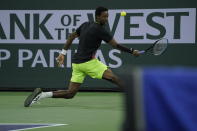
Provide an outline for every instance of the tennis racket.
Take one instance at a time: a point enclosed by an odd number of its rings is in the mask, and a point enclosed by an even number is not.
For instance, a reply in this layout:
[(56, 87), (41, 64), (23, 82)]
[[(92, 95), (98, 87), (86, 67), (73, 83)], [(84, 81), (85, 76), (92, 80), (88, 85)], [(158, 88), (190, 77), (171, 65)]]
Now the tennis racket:
[(168, 39), (164, 38), (162, 38), (160, 39), (155, 41), (151, 46), (144, 50), (139, 51), (139, 54), (143, 54), (148, 53), (148, 54), (157, 55), (155, 56), (163, 54), (167, 48), (168, 44)]

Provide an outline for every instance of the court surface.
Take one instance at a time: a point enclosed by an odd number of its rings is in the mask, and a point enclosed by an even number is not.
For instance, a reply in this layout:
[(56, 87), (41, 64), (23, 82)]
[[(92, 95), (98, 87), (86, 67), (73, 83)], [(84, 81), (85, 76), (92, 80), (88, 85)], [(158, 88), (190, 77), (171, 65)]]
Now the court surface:
[(24, 107), (23, 104), (25, 98), (31, 92), (0, 92), (0, 124), (10, 123), (13, 124), (17, 123), (18, 124), (26, 124), (30, 123), (41, 124), (49, 123), (60, 124), (68, 124), (66, 125), (58, 126), (32, 129), (30, 130), (41, 131), (120, 131), (124, 113), (123, 94), (118, 92), (80, 92), (72, 99), (54, 99), (50, 98), (41, 100), (40, 102), (28, 108)]

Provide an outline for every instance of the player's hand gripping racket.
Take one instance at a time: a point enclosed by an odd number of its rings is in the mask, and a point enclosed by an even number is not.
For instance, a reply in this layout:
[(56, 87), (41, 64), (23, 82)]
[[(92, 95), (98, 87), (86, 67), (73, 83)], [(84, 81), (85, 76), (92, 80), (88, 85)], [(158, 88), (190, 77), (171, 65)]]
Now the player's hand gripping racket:
[(64, 65), (63, 63), (64, 59), (64, 55), (60, 54), (56, 59), (56, 61), (58, 65), (58, 67), (62, 67), (63, 69)]
[(140, 51), (139, 50), (139, 54), (143, 54), (146, 53), (154, 55), (157, 55), (155, 56), (163, 54), (167, 48), (168, 44), (168, 39), (164, 38), (162, 38), (154, 42), (151, 46), (144, 50)]

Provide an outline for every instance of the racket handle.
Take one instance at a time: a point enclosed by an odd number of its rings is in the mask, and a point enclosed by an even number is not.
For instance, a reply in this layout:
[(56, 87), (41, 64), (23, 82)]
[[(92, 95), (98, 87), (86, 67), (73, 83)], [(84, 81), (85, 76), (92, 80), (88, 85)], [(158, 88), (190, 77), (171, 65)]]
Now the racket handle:
[[(60, 67), (64, 68), (64, 64), (61, 64)], [(59, 61), (56, 57), (56, 61), (59, 62)]]
[(138, 52), (140, 53), (138, 54), (144, 54), (146, 52), (143, 50)]

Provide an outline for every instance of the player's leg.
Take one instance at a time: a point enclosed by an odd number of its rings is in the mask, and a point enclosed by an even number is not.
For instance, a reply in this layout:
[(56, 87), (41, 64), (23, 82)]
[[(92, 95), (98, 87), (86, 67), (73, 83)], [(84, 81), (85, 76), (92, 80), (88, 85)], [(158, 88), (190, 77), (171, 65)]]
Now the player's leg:
[(122, 88), (123, 88), (123, 84), (119, 77), (114, 74), (111, 69), (108, 68), (108, 69), (104, 71), (102, 78), (111, 82)]
[(84, 79), (86, 75), (86, 74), (80, 71), (79, 68), (80, 65), (78, 64), (73, 64), (72, 67), (73, 65), (73, 70), (72, 75), (71, 82), (70, 82), (68, 90), (61, 90), (49, 92), (41, 92), (43, 91), (39, 88), (36, 88), (33, 93), (28, 96), (25, 101), (24, 104), (25, 107), (29, 107), (30, 106), (34, 103), (35, 103), (41, 99), (46, 98), (64, 98), (69, 99), (73, 98), (79, 89), (81, 84), (81, 82), (82, 84)]
[(74, 97), (78, 91), (80, 87), (81, 83), (78, 83), (70, 82), (68, 90), (63, 90), (53, 91), (53, 96), (51, 97), (56, 98), (63, 98), (70, 99)]
[(104, 64), (97, 59), (92, 59), (94, 60), (89, 61), (89, 63), (85, 63), (83, 66), (84, 72), (86, 72), (86, 74), (93, 78), (102, 79), (108, 80), (109, 81), (113, 83), (122, 88), (122, 83), (120, 79)]
[(42, 92), (41, 88), (36, 88), (33, 92), (33, 93), (28, 96), (25, 101), (24, 104), (25, 107), (28, 107), (40, 100), (44, 98), (62, 98), (69, 99), (73, 98), (76, 94), (80, 87), (81, 83), (76, 83), (70, 82), (68, 90), (60, 90), (48, 92)]
[(54, 91), (53, 94), (53, 98), (63, 98), (70, 99), (74, 97), (78, 91), (80, 87), (80, 86), (83, 82), (86, 75), (85, 73), (80, 70), (80, 68), (81, 64), (72, 64), (72, 71), (73, 69), (72, 73), (71, 82), (70, 81), (68, 90), (64, 90)]

